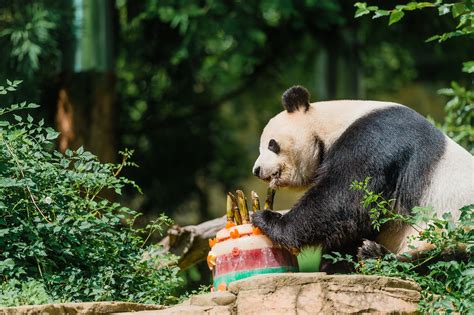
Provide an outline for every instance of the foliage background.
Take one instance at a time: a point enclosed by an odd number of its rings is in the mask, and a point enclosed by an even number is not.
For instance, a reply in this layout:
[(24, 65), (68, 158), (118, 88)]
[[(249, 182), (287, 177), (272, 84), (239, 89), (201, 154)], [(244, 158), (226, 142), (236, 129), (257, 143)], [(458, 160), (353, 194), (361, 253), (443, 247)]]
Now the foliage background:
[[(165, 212), (180, 224), (191, 224), (223, 214), (225, 192), (241, 186), (246, 192), (253, 188), (262, 195), (266, 186), (252, 178), (250, 169), (258, 153), (259, 134), (268, 119), (281, 110), (279, 99), (284, 90), (293, 84), (302, 84), (310, 90), (313, 100), (356, 98), (395, 101), (405, 104), (441, 123), (444, 115), (443, 108), (449, 97), (438, 94), (436, 90), (449, 86), (454, 79), (461, 86), (472, 84), (472, 77), (461, 71), (461, 63), (472, 58), (472, 43), (469, 36), (452, 39), (441, 44), (425, 43), (424, 39), (456, 27), (456, 22), (448, 15), (439, 16), (436, 10), (415, 11), (404, 17), (403, 23), (397, 23), (388, 28), (386, 19), (354, 18), (354, 2), (339, 0), (272, 0), (252, 1), (192, 0), (134, 1), (120, 0), (20, 1), (6, 0), (0, 3), (0, 75), (0, 83), (8, 79), (24, 79), (18, 94), (8, 94), (1, 105), (27, 99), (43, 106), (31, 116), (42, 118), (62, 132), (56, 144), (60, 150), (77, 149), (82, 145), (105, 161), (118, 161), (117, 151), (126, 147), (136, 150), (134, 160), (140, 167), (124, 171), (126, 176), (137, 182), (143, 189), (143, 195), (128, 189), (120, 201), (146, 214), (147, 220)], [(299, 195), (279, 192), (276, 201), (276, 208), (288, 208)], [(394, 9), (398, 1), (374, 1), (370, 4)], [(455, 105), (462, 110), (472, 110), (472, 93), (467, 102)], [(472, 116), (462, 123), (472, 124)], [(200, 273), (192, 273), (196, 281)]]

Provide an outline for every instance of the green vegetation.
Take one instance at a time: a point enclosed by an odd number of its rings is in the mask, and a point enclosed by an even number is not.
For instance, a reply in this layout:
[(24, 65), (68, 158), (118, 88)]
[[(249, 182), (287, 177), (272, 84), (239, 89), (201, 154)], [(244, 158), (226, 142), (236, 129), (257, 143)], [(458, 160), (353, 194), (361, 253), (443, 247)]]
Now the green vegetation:
[[(103, 164), (93, 155), (81, 147), (74, 151), (68, 150), (63, 154), (52, 149), (58, 133), (51, 128), (45, 126), (42, 120), (36, 122), (30, 115), (20, 116), (18, 112), (39, 107), (35, 104), (23, 102), (0, 109), (0, 307), (22, 304), (34, 304), (50, 302), (114, 300), (164, 304), (172, 301), (171, 293), (181, 284), (181, 279), (177, 276), (178, 268), (173, 265), (174, 258), (170, 256), (144, 259), (144, 254), (152, 247), (146, 243), (152, 233), (161, 232), (163, 227), (170, 224), (170, 220), (163, 215), (143, 228), (135, 228), (134, 223), (139, 213), (110, 200), (113, 193), (120, 194), (126, 184), (137, 187), (132, 181), (120, 176), (121, 168), (134, 165), (128, 161), (132, 153), (125, 150), (121, 164)], [(0, 86), (0, 94), (15, 90), (21, 81), (7, 81), (7, 86)]]
[[(364, 195), (362, 200), (364, 207), (369, 210), (374, 228), (377, 229), (385, 223), (392, 221), (402, 222), (411, 226), (421, 234), (416, 239), (436, 245), (434, 249), (424, 252), (422, 257), (406, 262), (401, 261), (391, 254), (376, 259), (356, 260), (350, 255), (342, 255), (338, 253), (327, 254), (322, 257), (335, 262), (343, 261), (351, 263), (357, 272), (366, 275), (378, 275), (398, 277), (415, 281), (420, 284), (422, 291), (422, 299), (419, 305), (420, 313), (446, 313), (459, 312), (465, 315), (474, 309), (474, 231), (472, 227), (474, 223), (474, 205), (469, 205), (462, 208), (459, 223), (454, 224), (450, 213), (444, 214), (442, 218), (438, 218), (433, 212), (431, 208), (416, 207), (412, 210), (413, 216), (405, 216), (394, 213), (390, 207), (391, 202), (383, 198), (382, 194), (372, 192), (368, 189), (369, 177), (361, 182), (356, 181), (352, 183), (351, 190), (362, 191)], [(459, 246), (465, 247), (465, 259), (451, 260), (445, 259), (449, 253), (459, 253)], [(409, 254), (403, 254), (410, 258)]]

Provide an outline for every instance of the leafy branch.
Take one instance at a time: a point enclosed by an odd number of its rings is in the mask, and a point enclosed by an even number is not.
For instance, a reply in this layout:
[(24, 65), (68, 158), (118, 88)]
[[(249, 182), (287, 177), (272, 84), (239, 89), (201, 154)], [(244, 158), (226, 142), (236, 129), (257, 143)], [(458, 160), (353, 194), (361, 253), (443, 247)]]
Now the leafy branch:
[(395, 199), (386, 200), (381, 193), (373, 193), (368, 187), (371, 177), (367, 177), (362, 181), (353, 181), (350, 186), (350, 190), (357, 191), (361, 191), (364, 193), (362, 201), (364, 208), (368, 209), (372, 225), (375, 230), (379, 231), (381, 226), (386, 222), (399, 220), (408, 223), (418, 232), (423, 229), (413, 221), (411, 217), (402, 215), (392, 210), (395, 203)]
[(435, 2), (410, 2), (406, 4), (397, 5), (392, 9), (381, 9), (377, 6), (369, 6), (364, 2), (358, 2), (354, 5), (357, 9), (355, 13), (356, 18), (373, 13), (372, 19), (389, 16), (389, 25), (397, 23), (405, 16), (405, 12), (410, 11), (419, 10), (427, 8), (436, 8), (440, 16), (451, 13), (452, 17), (458, 20), (458, 23), (454, 31), (444, 33), (439, 35), (435, 35), (427, 39), (427, 41), (435, 41), (442, 42), (454, 37), (470, 35), (474, 33), (474, 4), (470, 1), (462, 1), (455, 3), (446, 3), (442, 0), (439, 0)]
[[(25, 179), (26, 178), (22, 168), (19, 161), (17, 157), (14, 153), (11, 147), (8, 143), (8, 142), (4, 140), (3, 142), (5, 145), (8, 151), (15, 162), (19, 171), (20, 172), (23, 179)], [(32, 202), (37, 211), (38, 211), (45, 220), (46, 222), (51, 223), (51, 221), (47, 218), (43, 212), (39, 207), (36, 202), (34, 197), (30, 189), (28, 184), (26, 184), (25, 187)], [(0, 140), (3, 140), (1, 136)]]

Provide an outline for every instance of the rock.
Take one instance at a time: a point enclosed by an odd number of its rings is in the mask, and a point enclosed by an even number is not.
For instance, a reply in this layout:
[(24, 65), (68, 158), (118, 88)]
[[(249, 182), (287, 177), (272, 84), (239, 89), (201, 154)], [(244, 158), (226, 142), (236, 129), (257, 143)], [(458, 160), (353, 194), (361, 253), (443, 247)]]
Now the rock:
[[(228, 315), (239, 314), (350, 314), (368, 313), (377, 314), (417, 314), (417, 304), (420, 298), (420, 287), (414, 282), (389, 277), (354, 275), (327, 275), (323, 273), (283, 273), (277, 274), (260, 275), (230, 283), (228, 292), (216, 292), (195, 296), (180, 304), (167, 308), (154, 305), (140, 305), (132, 303), (105, 302), (97, 303), (58, 304), (39, 306), (27, 306), (11, 309), (0, 309), (0, 314), (36, 314), (40, 313), (53, 314), (94, 314), (113, 313), (118, 315), (187, 314), (224, 314)], [(137, 307), (150, 307), (141, 310)]]
[(148, 313), (143, 312), (133, 313), (135, 315), (144, 315), (149, 314), (149, 315), (153, 314), (160, 315), (204, 315), (202, 314), (211, 315), (229, 315), (234, 314), (232, 310), (232, 306), (208, 306), (186, 305), (180, 305), (182, 304), (163, 310), (155, 311)]
[(350, 275), (327, 275), (323, 273), (296, 273), (287, 274), (261, 275), (231, 283), (228, 290), (237, 295), (236, 310), (237, 314), (331, 314), (346, 313), (350, 314), (361, 313), (396, 314), (417, 314), (417, 304), (420, 298), (420, 287), (415, 283), (409, 281), (393, 278), (374, 276)]
[(231, 304), (235, 301), (237, 297), (233, 294), (229, 292), (215, 292), (211, 293), (192, 296), (189, 301), (191, 305), (205, 306), (220, 305), (227, 305)]
[(375, 276), (349, 275), (328, 275), (324, 273), (285, 273), (281, 274), (260, 275), (234, 282), (229, 285), (229, 292), (216, 292), (192, 297), (186, 303), (163, 310), (153, 312), (153, 314), (272, 314), (338, 314), (342, 313), (351, 314), (365, 313), (388, 314), (417, 314), (417, 304), (420, 298), (420, 287), (415, 283), (401, 279)]
[(131, 311), (135, 312), (147, 310), (158, 310), (166, 307), (158, 305), (141, 304), (126, 302), (86, 302), (84, 303), (66, 303), (56, 304), (34, 305), (27, 305), (18, 307), (0, 308), (0, 315), (40, 314), (56, 315), (70, 314), (102, 314), (127, 312)]

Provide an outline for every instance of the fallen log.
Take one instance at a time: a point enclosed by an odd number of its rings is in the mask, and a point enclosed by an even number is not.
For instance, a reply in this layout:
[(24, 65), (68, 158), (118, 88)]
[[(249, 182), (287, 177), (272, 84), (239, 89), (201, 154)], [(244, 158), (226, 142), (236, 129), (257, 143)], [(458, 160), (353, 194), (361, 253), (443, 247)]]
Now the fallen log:
[(210, 249), (208, 242), (209, 238), (214, 238), (217, 232), (225, 226), (226, 222), (226, 215), (197, 225), (192, 225), (181, 227), (176, 225), (171, 227), (168, 231), (167, 235), (159, 244), (161, 245), (163, 252), (169, 252), (177, 256), (179, 256), (178, 265), (182, 270), (184, 270), (205, 259)]

